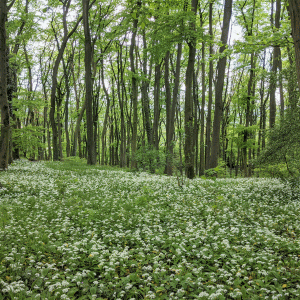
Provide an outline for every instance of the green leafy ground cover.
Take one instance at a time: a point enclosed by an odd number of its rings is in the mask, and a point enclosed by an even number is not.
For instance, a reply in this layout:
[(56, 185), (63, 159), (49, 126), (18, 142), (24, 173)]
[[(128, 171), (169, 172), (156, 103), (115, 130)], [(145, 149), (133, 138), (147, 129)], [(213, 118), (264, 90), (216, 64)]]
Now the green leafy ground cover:
[(180, 187), (176, 178), (115, 170), (105, 170), (95, 167), (87, 167), (85, 162), (73, 161), (52, 163), (20, 161), (13, 164), (8, 171), (0, 174), (1, 187), (0, 192), (0, 299), (245, 299), (300, 299), (300, 196), (298, 188), (274, 179), (246, 179), (188, 180)]

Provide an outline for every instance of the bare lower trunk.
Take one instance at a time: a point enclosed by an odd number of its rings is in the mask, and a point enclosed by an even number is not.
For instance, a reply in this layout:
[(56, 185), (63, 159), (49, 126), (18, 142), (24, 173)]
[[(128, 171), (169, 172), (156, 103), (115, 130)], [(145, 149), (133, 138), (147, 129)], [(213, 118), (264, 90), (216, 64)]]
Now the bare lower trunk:
[(292, 32), (293, 42), (294, 40), (295, 55), (297, 74), (298, 81), (299, 91), (300, 89), (300, 25), (299, 27), (300, 21), (300, 4), (299, 0), (289, 0), (289, 10), (291, 21)]
[[(185, 173), (188, 178), (192, 179), (195, 177), (194, 164), (194, 138), (193, 127), (194, 123), (193, 104), (193, 84), (194, 68), (196, 49), (196, 38), (188, 43), (189, 49), (189, 53), (188, 64), (186, 72), (186, 83), (185, 106), (185, 120), (184, 124), (185, 130), (185, 144), (184, 148), (185, 160)], [(198, 2), (197, 0), (191, 0), (191, 7), (194, 14), (196, 15), (197, 8)], [(194, 21), (191, 25), (191, 30), (195, 30), (195, 24)]]
[(7, 70), (6, 65), (7, 67), (6, 52), (6, 30), (5, 25), (7, 12), (6, 5), (6, 0), (0, 0), (0, 64), (1, 68), (0, 69), (0, 98), (1, 120), (1, 126), (0, 149), (0, 170), (5, 170), (8, 166), (9, 150), (10, 128), (10, 124), (9, 105), (7, 95)]
[[(137, 110), (138, 98), (138, 88), (136, 74), (135, 62), (135, 58), (134, 53), (136, 40), (138, 22), (138, 18), (136, 17), (133, 21), (133, 30), (131, 40), (130, 50), (129, 54), (130, 62), (130, 67), (132, 75), (131, 81), (132, 85), (131, 90), (131, 94), (132, 108), (133, 114), (132, 127), (131, 150), (131, 168), (133, 169), (137, 168), (137, 164), (135, 156), (136, 155), (137, 145), (137, 136), (138, 114)], [(137, 5), (140, 7), (141, 3), (137, 1)]]
[[(213, 132), (212, 143), (210, 164), (210, 168), (214, 168), (217, 167), (219, 155), (220, 145), (220, 128), (223, 110), (223, 101), (222, 97), (223, 93), (224, 79), (227, 57), (225, 56), (219, 59), (217, 68), (218, 74), (216, 86), (215, 99), (215, 110), (213, 126)], [(224, 13), (223, 25), (221, 39), (222, 45), (220, 48), (220, 54), (225, 51), (228, 39), (229, 28), (232, 10), (232, 0), (225, 0)]]

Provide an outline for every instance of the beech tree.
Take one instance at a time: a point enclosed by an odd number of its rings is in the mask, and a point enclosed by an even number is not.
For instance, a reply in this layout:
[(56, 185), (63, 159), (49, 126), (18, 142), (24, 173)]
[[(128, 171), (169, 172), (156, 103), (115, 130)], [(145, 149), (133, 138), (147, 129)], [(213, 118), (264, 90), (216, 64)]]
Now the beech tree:
[(89, 21), (89, 0), (82, 0), (83, 12), (84, 38), (85, 36), (85, 88), (86, 86), (85, 97), (86, 114), (87, 122), (87, 160), (88, 164), (92, 165), (96, 164), (96, 153), (94, 136), (93, 131), (93, 101), (92, 97), (93, 93), (92, 76), (91, 63), (92, 65), (92, 49), (90, 32)]
[[(185, 100), (185, 158), (185, 172), (187, 177), (191, 179), (195, 178), (194, 163), (194, 146), (193, 125), (194, 121), (193, 110), (193, 93), (192, 95), (193, 87), (193, 80), (195, 60), (196, 46), (197, 38), (192, 36), (188, 42), (189, 51), (188, 60), (188, 64), (186, 72), (186, 78), (185, 83), (186, 87)], [(197, 12), (198, 2), (197, 0), (191, 0), (191, 10), (195, 16)], [(195, 20), (191, 21), (190, 29), (194, 31), (196, 30)]]
[(213, 132), (211, 153), (210, 164), (210, 168), (214, 168), (217, 167), (219, 155), (220, 139), (220, 127), (223, 109), (223, 99), (222, 97), (223, 93), (224, 79), (227, 57), (227, 55), (222, 55), (226, 49), (228, 41), (229, 27), (231, 18), (232, 10), (232, 0), (225, 0), (223, 22), (221, 39), (222, 45), (219, 51), (220, 55), (220, 59), (218, 60), (217, 71), (217, 78), (215, 96), (215, 108), (213, 128)]
[(300, 21), (300, 2), (297, 0), (289, 0), (288, 3), (289, 3), (289, 7), (288, 7), (290, 15), (291, 20), (292, 34), (293, 39), (294, 43), (295, 53), (295, 59), (297, 68), (297, 74), (299, 89), (300, 91), (300, 25), (299, 27)]
[(1, 125), (0, 148), (0, 170), (6, 170), (8, 166), (9, 152), (9, 146), (11, 135), (9, 106), (7, 94), (7, 76), (8, 62), (6, 52), (7, 54), (6, 32), (7, 11), (12, 7), (14, 1), (7, 7), (7, 0), (1, 0), (0, 3), (0, 67), (0, 98), (1, 120)]

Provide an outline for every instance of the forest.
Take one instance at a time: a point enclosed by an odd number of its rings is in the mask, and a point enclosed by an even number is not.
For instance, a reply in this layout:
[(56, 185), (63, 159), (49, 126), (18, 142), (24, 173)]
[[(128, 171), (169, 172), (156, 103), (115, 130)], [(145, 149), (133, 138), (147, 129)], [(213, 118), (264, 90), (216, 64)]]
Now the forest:
[(296, 175), (299, 169), (299, 86), (300, 58), (299, 3), (295, 0), (229, 0), (223, 1), (174, 0), (167, 1), (153, 0), (145, 1), (55, 0), (47, 1), (25, 0), (1, 0), (0, 33), (0, 61), (1, 141), (0, 164), (3, 171), (17, 158), (24, 157), (30, 160), (60, 160), (72, 156), (86, 158), (89, 165), (101, 164), (171, 175), (175, 172), (192, 178), (206, 174), (226, 173), (232, 176), (253, 176), (258, 166), (267, 166), (270, 172), (279, 176), (283, 174)]
[(144, 0), (0, 0), (0, 102), (1, 106), (0, 181), (0, 300), (40, 299), (45, 300), (148, 300), (152, 299), (167, 300), (295, 300), (300, 299), (300, 93), (300, 0)]

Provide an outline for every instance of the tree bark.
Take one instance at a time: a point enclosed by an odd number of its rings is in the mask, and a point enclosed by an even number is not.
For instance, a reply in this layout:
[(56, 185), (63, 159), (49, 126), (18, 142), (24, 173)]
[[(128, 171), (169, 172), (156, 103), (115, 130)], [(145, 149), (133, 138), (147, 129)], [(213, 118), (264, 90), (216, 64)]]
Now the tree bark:
[(206, 83), (205, 75), (206, 70), (205, 65), (206, 64), (205, 59), (205, 43), (203, 40), (202, 45), (202, 60), (201, 64), (202, 74), (201, 79), (202, 89), (202, 93), (201, 97), (202, 99), (201, 103), (200, 122), (200, 157), (199, 176), (204, 175), (205, 167), (205, 145), (204, 141), (205, 121), (205, 113)]
[(209, 7), (209, 34), (210, 38), (209, 53), (209, 97), (207, 110), (206, 131), (206, 140), (205, 161), (205, 169), (208, 169), (210, 165), (211, 139), (211, 112), (212, 108), (213, 90), (213, 58), (212, 60), (213, 52), (213, 29), (212, 22), (213, 6), (213, 2), (210, 2)]
[(9, 105), (7, 95), (7, 70), (6, 41), (6, 27), (5, 22), (6, 24), (7, 13), (6, 0), (0, 0), (0, 67), (0, 98), (1, 120), (1, 126), (0, 149), (0, 170), (6, 170), (8, 167), (9, 150), (10, 128), (10, 122)]
[[(194, 140), (193, 127), (194, 123), (193, 106), (193, 80), (195, 59), (196, 49), (196, 37), (193, 37), (188, 43), (189, 51), (188, 64), (186, 72), (186, 83), (185, 106), (185, 144), (184, 148), (185, 160), (185, 173), (188, 178), (192, 179), (195, 177), (194, 164)], [(196, 15), (198, 0), (191, 0), (191, 8), (194, 15)], [(194, 20), (191, 24), (191, 30), (196, 31)]]
[[(214, 168), (217, 167), (219, 155), (220, 147), (220, 126), (222, 117), (223, 109), (223, 104), (222, 97), (223, 91), (225, 70), (226, 66), (227, 56), (225, 55), (219, 59), (217, 67), (217, 73), (218, 73), (216, 86), (215, 101), (215, 110), (213, 126), (213, 131), (212, 144), (210, 164), (210, 168)], [(228, 38), (229, 28), (232, 11), (232, 0), (225, 0), (224, 10), (224, 14), (222, 32), (221, 39), (222, 45), (219, 52), (221, 55), (226, 49)]]
[[(121, 168), (126, 166), (126, 130), (124, 112), (124, 91), (123, 87), (124, 77), (124, 70), (123, 63), (127, 59), (123, 60), (123, 44), (118, 44), (119, 48), (117, 54), (117, 74), (115, 74), (112, 61), (110, 61), (111, 64), (114, 77), (117, 87), (117, 91), (119, 103), (120, 111), (120, 120), (121, 124), (120, 131), (120, 166)], [(102, 58), (101, 60), (101, 73), (103, 73), (104, 67), (104, 63)], [(104, 74), (100, 77), (104, 78)]]
[(103, 165), (105, 164), (106, 140), (107, 125), (109, 117), (110, 103), (110, 98), (107, 90), (105, 85), (104, 78), (104, 65), (102, 65), (101, 73), (101, 77), (103, 89), (106, 97), (106, 110), (105, 115), (102, 132), (101, 137), (102, 150), (101, 153), (101, 165)]
[(246, 99), (246, 121), (245, 128), (243, 133), (243, 137), (244, 147), (242, 148), (243, 166), (244, 176), (246, 177), (250, 176), (250, 169), (248, 165), (247, 158), (247, 143), (249, 135), (248, 128), (250, 124), (251, 114), (252, 114), (251, 103), (254, 96), (255, 91), (253, 89), (254, 74), (255, 62), (255, 57), (254, 53), (251, 53), (251, 60), (250, 73), (249, 77), (247, 94)]
[(89, 0), (82, 0), (83, 8), (83, 21), (85, 41), (85, 77), (86, 93), (85, 97), (86, 109), (87, 136), (87, 164), (92, 165), (96, 165), (96, 153), (94, 137), (93, 130), (93, 91), (92, 72), (91, 68), (92, 60), (92, 49), (90, 32), (89, 23)]
[[(280, 48), (279, 46), (275, 46), (273, 52), (272, 70), (271, 74), (270, 87), (270, 107), (269, 126), (270, 128), (274, 127), (276, 119), (276, 99), (275, 95), (277, 86), (277, 70), (279, 66), (280, 54)], [(275, 23), (275, 28), (279, 30), (280, 24), (280, 23), (281, 0), (276, 0), (276, 6)], [(273, 2), (272, 0), (271, 19), (272, 23), (273, 23)], [(270, 26), (274, 26), (274, 24), (270, 24), (272, 25)]]
[(297, 73), (298, 83), (299, 89), (300, 91), (300, 25), (299, 27), (300, 21), (300, 4), (299, 0), (289, 0), (289, 10), (291, 22), (292, 31), (292, 35), (294, 43), (295, 53), (295, 57)]
[(142, 105), (144, 114), (145, 124), (145, 128), (147, 136), (148, 148), (151, 149), (152, 147), (153, 141), (152, 134), (150, 109), (149, 98), (148, 92), (149, 82), (147, 79), (147, 64), (148, 60), (147, 53), (146, 36), (144, 31), (143, 34), (143, 46), (144, 50), (143, 61), (143, 66), (142, 64), (144, 80), (142, 82), (141, 93), (142, 91)]
[[(132, 75), (131, 84), (132, 82), (131, 92), (131, 96), (133, 115), (132, 128), (131, 151), (131, 166), (132, 170), (137, 168), (137, 164), (135, 156), (137, 148), (137, 127), (138, 119), (137, 121), (138, 115), (137, 111), (138, 97), (138, 89), (137, 80), (136, 75), (137, 77), (135, 66), (135, 61), (134, 52), (135, 48), (137, 31), (138, 22), (138, 18), (136, 15), (136, 17), (133, 21), (133, 27), (129, 54), (130, 60), (130, 67)], [(141, 2), (137, 1), (138, 10), (141, 6)]]
[(66, 19), (71, 0), (67, 0), (66, 6), (64, 3), (63, 10), (63, 19), (64, 33), (63, 40), (56, 59), (54, 64), (52, 76), (51, 97), (51, 106), (49, 115), (50, 123), (52, 128), (53, 154), (53, 160), (56, 161), (60, 159), (58, 143), (58, 132), (57, 125), (55, 120), (56, 102), (56, 94), (58, 82), (57, 81), (59, 66), (65, 50), (69, 38), (73, 35), (82, 19), (82, 17), (79, 18), (75, 24), (72, 30), (68, 33), (67, 25), (67, 21)]
[(72, 54), (71, 54), (68, 59), (67, 65), (63, 59), (63, 65), (65, 84), (66, 95), (65, 106), (65, 111), (64, 109), (65, 115), (64, 126), (65, 130), (66, 142), (66, 156), (69, 157), (71, 151), (69, 131), (69, 108), (70, 90), (70, 86), (69, 79), (71, 68), (71, 64), (74, 63), (69, 61), (73, 59), (72, 57)]

